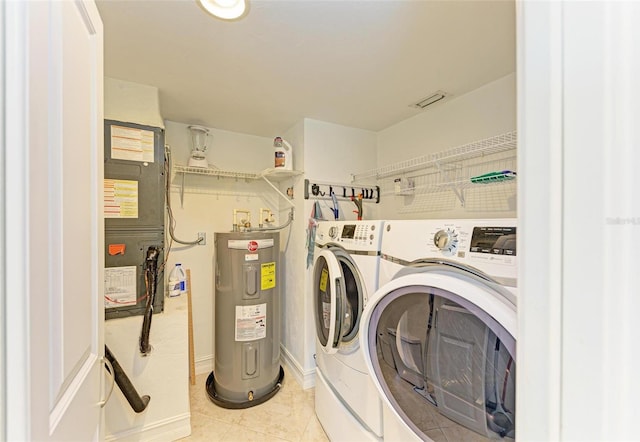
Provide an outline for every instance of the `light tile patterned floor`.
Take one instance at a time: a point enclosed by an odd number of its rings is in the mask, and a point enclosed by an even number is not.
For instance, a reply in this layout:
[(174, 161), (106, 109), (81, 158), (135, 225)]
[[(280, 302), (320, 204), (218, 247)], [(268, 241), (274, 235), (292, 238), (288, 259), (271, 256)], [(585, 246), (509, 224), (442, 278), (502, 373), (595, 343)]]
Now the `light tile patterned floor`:
[(208, 374), (197, 375), (195, 384), (190, 388), (191, 420), (192, 432), (190, 436), (181, 440), (186, 442), (209, 441), (278, 442), (282, 441), (297, 442), (301, 441), (318, 442), (329, 441), (316, 417), (314, 409), (314, 389), (303, 390), (285, 367), (285, 377), (282, 388), (275, 396), (264, 403), (250, 408), (239, 410), (232, 410), (221, 408), (210, 401), (205, 390), (205, 384)]

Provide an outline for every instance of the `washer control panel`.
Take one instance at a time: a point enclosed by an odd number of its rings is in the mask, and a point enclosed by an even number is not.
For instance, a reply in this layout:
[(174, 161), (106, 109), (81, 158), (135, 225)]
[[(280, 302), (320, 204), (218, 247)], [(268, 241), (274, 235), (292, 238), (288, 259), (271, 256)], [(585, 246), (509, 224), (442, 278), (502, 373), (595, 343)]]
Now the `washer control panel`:
[(379, 250), (382, 232), (382, 221), (342, 221), (330, 222), (319, 222), (316, 232), (316, 243), (322, 245), (329, 242), (337, 244), (348, 250)]
[(376, 224), (343, 224), (340, 234), (339, 242), (373, 244), (380, 234), (380, 230)]

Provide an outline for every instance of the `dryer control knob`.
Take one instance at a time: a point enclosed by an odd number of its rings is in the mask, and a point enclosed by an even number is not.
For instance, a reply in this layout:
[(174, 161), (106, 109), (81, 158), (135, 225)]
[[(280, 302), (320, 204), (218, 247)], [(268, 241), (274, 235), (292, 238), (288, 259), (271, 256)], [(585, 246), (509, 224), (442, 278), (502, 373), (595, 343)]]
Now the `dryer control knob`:
[(330, 227), (329, 232), (328, 231), (330, 237), (333, 239), (334, 239), (337, 237), (338, 233), (338, 228), (334, 226), (332, 227)]
[(450, 253), (454, 252), (457, 246), (458, 240), (458, 236), (456, 230), (449, 229), (443, 230), (438, 231), (434, 236), (434, 243), (441, 251)]

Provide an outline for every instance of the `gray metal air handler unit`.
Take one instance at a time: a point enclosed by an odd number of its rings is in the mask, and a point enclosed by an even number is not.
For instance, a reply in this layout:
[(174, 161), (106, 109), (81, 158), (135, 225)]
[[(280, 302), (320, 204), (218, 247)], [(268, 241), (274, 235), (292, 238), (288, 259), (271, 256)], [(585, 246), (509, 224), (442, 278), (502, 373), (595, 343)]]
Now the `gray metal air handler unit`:
[(206, 388), (209, 398), (220, 407), (235, 409), (246, 408), (265, 402), (278, 392), (284, 379), (284, 372), (280, 364), (280, 339), (281, 329), (279, 276), (279, 233), (245, 232), (215, 233), (215, 356), (214, 371), (207, 377)]

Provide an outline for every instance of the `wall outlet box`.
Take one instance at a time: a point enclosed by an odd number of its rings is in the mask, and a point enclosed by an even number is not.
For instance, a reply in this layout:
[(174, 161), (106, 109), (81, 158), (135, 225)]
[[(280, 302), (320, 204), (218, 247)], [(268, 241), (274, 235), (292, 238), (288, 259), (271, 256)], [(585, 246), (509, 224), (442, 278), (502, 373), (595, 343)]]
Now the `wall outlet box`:
[(412, 195), (415, 193), (415, 180), (412, 178), (402, 177), (394, 179), (394, 191), (395, 195), (399, 195), (403, 196)]

